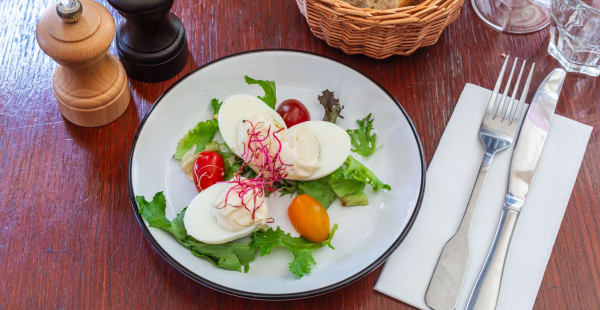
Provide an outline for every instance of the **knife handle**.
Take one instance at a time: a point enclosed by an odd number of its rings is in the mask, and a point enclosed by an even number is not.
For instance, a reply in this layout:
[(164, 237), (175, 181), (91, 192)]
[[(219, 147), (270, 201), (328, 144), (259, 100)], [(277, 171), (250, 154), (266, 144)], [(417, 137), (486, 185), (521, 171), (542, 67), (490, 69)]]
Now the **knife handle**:
[(467, 305), (467, 310), (494, 310), (496, 306), (499, 294), (504, 266), (508, 250), (512, 236), (520, 211), (517, 209), (505, 206), (502, 213), (496, 234), (493, 241), (491, 248), (476, 282), (475, 286), (472, 292)]

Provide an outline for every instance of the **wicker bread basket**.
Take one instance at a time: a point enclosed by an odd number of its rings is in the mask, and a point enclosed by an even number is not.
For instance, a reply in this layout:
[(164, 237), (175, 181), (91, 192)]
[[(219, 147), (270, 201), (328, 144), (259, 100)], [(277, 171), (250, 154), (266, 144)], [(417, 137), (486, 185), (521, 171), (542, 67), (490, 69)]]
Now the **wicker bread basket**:
[(418, 48), (435, 44), (444, 29), (457, 18), (464, 0), (426, 0), (415, 5), (406, 6), (394, 9), (382, 10), (355, 7), (340, 0), (296, 0), (301, 13), (306, 19), (313, 34), (317, 37), (326, 41), (328, 45), (341, 49), (347, 54), (364, 54), (373, 58), (381, 59), (396, 55), (410, 55)]

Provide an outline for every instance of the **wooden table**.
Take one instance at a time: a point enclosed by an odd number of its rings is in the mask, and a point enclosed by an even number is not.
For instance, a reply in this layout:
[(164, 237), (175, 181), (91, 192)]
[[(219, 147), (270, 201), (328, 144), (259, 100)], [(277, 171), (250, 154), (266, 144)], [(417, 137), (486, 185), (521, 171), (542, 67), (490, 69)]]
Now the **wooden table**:
[[(262, 48), (290, 48), (318, 53), (354, 67), (380, 83), (399, 99), (415, 123), (422, 140), (427, 160), (431, 159), (461, 91), (467, 82), (491, 88), (501, 65), (500, 52), (536, 60), (539, 68), (532, 84), (537, 85), (548, 71), (558, 64), (547, 54), (548, 30), (521, 37), (494, 32), (475, 16), (468, 3), (456, 22), (447, 28), (435, 46), (422, 49), (411, 56), (376, 61), (363, 56), (348, 56), (312, 36), (293, 0), (177, 0), (172, 11), (184, 21), (191, 55), (183, 72), (166, 82), (151, 84), (130, 80), (133, 97), (130, 107), (117, 121), (101, 128), (83, 128), (72, 125), (62, 118), (52, 91), (51, 80), (54, 64), (36, 45), (34, 30), (39, 13), (53, 1), (32, 1), (2, 0), (0, 5), (0, 181), (0, 308), (62, 308), (79, 309), (147, 307), (157, 308), (280, 309), (406, 309), (411, 307), (372, 290), (381, 268), (362, 279), (333, 293), (305, 300), (279, 303), (247, 300), (218, 293), (186, 278), (163, 260), (145, 239), (133, 215), (127, 192), (127, 165), (131, 142), (141, 119), (161, 93), (185, 74), (205, 63), (233, 53)], [(593, 133), (559, 234), (537, 298), (535, 309), (597, 309), (600, 302), (600, 171), (600, 144), (597, 129)], [(596, 127), (600, 126), (600, 79), (569, 75), (556, 113)], [(119, 22), (123, 19), (114, 11), (110, 10)]]

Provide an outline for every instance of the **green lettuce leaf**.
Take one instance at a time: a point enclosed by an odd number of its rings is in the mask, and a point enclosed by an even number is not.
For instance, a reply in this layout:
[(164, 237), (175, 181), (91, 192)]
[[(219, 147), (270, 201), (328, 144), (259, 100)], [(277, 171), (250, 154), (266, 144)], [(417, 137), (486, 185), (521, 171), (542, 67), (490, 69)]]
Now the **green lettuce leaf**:
[(326, 245), (332, 249), (335, 249), (331, 244), (331, 240), (337, 229), (337, 224), (334, 224), (327, 239), (320, 243), (314, 243), (301, 237), (294, 237), (277, 227), (275, 231), (272, 227), (265, 231), (257, 231), (253, 234), (252, 239), (251, 246), (259, 250), (260, 256), (268, 255), (272, 252), (273, 248), (280, 247), (284, 247), (293, 254), (294, 258), (289, 264), (289, 271), (299, 278), (311, 272), (311, 267), (316, 264), (311, 252)]
[(319, 202), (323, 207), (327, 209), (332, 203), (336, 199), (336, 195), (328, 183), (328, 177), (310, 181), (306, 181), (298, 182), (298, 194), (308, 194)]
[(207, 260), (217, 267), (229, 270), (240, 271), (247, 272), (249, 268), (249, 263), (255, 259), (257, 249), (251, 246), (249, 242), (244, 243), (240, 242), (232, 242), (216, 245), (203, 243), (198, 241), (187, 235), (183, 221), (185, 209), (171, 222), (165, 216), (166, 200), (162, 192), (157, 192), (149, 203), (143, 196), (136, 196), (136, 200), (138, 204), (138, 211), (149, 224), (150, 227), (158, 228), (168, 233), (172, 236), (181, 244), (192, 251), (195, 256), (200, 257)]
[(334, 192), (338, 197), (343, 197), (358, 193), (363, 191), (366, 185), (366, 181), (361, 177), (355, 178), (354, 175), (346, 176), (342, 170), (338, 169), (329, 177), (328, 182), (330, 186)]
[(323, 207), (327, 208), (332, 204), (336, 197), (339, 198), (343, 206), (361, 206), (368, 205), (369, 201), (365, 191), (366, 186), (370, 185), (373, 191), (376, 192), (382, 189), (391, 190), (390, 186), (384, 183), (370, 170), (352, 156), (348, 156), (344, 164), (331, 174), (323, 178), (309, 181), (300, 181), (284, 180), (277, 183), (273, 186), (279, 189), (279, 194), (283, 196), (287, 195), (308, 194), (320, 202)]
[(218, 98), (213, 98), (210, 103), (211, 107), (212, 107), (215, 118), (219, 111), (221, 106), (222, 106), (223, 102), (217, 99)]
[(136, 200), (138, 204), (138, 211), (148, 222), (151, 227), (155, 227), (168, 232), (175, 237), (182, 237), (178, 229), (174, 228), (172, 230), (171, 222), (165, 217), (166, 199), (162, 192), (157, 192), (154, 196), (151, 202), (147, 202), (143, 196), (136, 196)]
[(215, 135), (218, 130), (218, 125), (217, 120), (214, 119), (200, 122), (192, 129), (188, 131), (184, 137), (179, 140), (176, 151), (173, 158), (180, 160), (186, 152), (195, 147), (194, 153), (196, 154), (200, 152), (205, 148), (206, 144), (212, 141)]
[[(357, 182), (361, 182), (368, 184), (372, 187), (373, 192), (377, 192), (382, 189), (391, 190), (391, 187), (387, 184), (383, 183), (371, 170), (366, 167), (359, 161), (350, 156), (349, 155), (343, 165), (330, 176), (330, 185), (333, 183), (344, 182), (344, 186), (349, 186), (356, 187)], [(336, 187), (339, 191), (342, 188), (336, 186), (333, 191), (336, 191)]]
[[(302, 194), (308, 194), (319, 202), (326, 209), (331, 205), (336, 198), (336, 195), (328, 184), (328, 176), (320, 179), (308, 181), (282, 180), (274, 184), (274, 188), (278, 188), (278, 195), (284, 196), (288, 195), (292, 196)], [(272, 193), (266, 193), (269, 195)]]
[[(277, 195), (284, 196), (288, 195), (291, 196), (298, 194), (298, 181), (282, 179), (282, 180), (278, 181), (273, 184), (273, 188), (277, 189)], [(272, 191), (266, 191), (266, 196), (269, 197), (272, 193)]]
[(263, 96), (258, 96), (258, 98), (264, 102), (273, 109), (275, 109), (276, 101), (276, 87), (274, 81), (262, 80), (257, 80), (252, 78), (248, 76), (244, 76), (245, 82), (251, 85), (256, 84), (260, 86), (266, 94)]
[(370, 113), (364, 118), (356, 121), (359, 127), (358, 129), (350, 129), (346, 130), (350, 137), (352, 146), (352, 151), (359, 154), (364, 157), (367, 157), (373, 154), (376, 150), (376, 145), (377, 137), (375, 133), (371, 134), (373, 127), (373, 120)]
[(365, 192), (361, 190), (361, 191), (355, 193), (340, 197), (341, 204), (344, 206), (364, 206), (369, 204), (369, 201), (367, 196)]
[(330, 175), (328, 181), (331, 188), (340, 199), (343, 205), (347, 206), (364, 205), (368, 205), (368, 199), (364, 191), (364, 189), (367, 184), (371, 186), (374, 193), (382, 189), (391, 190), (390, 186), (384, 183), (370, 170), (357, 160), (350, 156), (349, 155), (344, 164)]

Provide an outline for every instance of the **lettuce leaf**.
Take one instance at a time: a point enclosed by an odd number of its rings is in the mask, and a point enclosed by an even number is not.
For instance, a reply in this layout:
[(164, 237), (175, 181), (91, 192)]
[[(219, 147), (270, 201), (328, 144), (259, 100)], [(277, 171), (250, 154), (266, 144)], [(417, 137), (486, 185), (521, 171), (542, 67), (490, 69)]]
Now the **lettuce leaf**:
[(213, 110), (213, 113), (215, 118), (219, 111), (221, 106), (222, 106), (223, 102), (217, 99), (218, 98), (212, 98), (210, 104)]
[[(298, 188), (299, 181), (289, 180), (283, 179), (273, 184), (273, 188), (277, 189), (277, 194), (281, 196), (287, 196), (285, 195), (293, 196), (297, 194), (299, 189)], [(266, 194), (268, 198), (272, 192), (268, 191), (267, 190)]]
[(320, 179), (309, 181), (298, 182), (298, 194), (308, 194), (319, 202), (323, 207), (327, 209), (332, 203), (335, 199), (336, 195), (328, 183), (328, 178), (326, 177)]
[(278, 189), (278, 195), (284, 196), (288, 195), (292, 196), (302, 194), (308, 194), (319, 202), (326, 210), (331, 205), (336, 198), (336, 195), (328, 184), (328, 176), (320, 179), (308, 181), (282, 180), (274, 184), (274, 187)]
[(391, 190), (390, 186), (382, 182), (373, 172), (351, 156), (348, 156), (344, 164), (328, 176), (320, 179), (308, 181), (301, 181), (284, 180), (274, 185), (279, 189), (279, 194), (284, 195), (308, 194), (320, 202), (323, 207), (328, 208), (336, 197), (339, 198), (343, 206), (363, 206), (369, 204), (368, 198), (365, 192), (366, 185), (370, 185), (374, 193), (382, 189)]
[(216, 119), (200, 122), (192, 129), (188, 131), (184, 137), (179, 140), (176, 151), (174, 155), (174, 159), (181, 160), (184, 154), (188, 152), (191, 149), (195, 147), (194, 154), (201, 152), (205, 148), (206, 144), (212, 141), (215, 135), (218, 130), (218, 124)]
[(335, 192), (339, 191), (343, 194), (348, 194), (353, 191), (349, 189), (356, 189), (360, 183), (371, 185), (373, 192), (377, 192), (382, 189), (391, 190), (391, 187), (387, 184), (383, 183), (371, 170), (366, 167), (359, 161), (350, 156), (349, 155), (343, 165), (330, 175), (329, 183)]
[(344, 107), (339, 103), (339, 99), (334, 98), (334, 93), (327, 89), (321, 92), (323, 93), (317, 97), (320, 104), (324, 107), (325, 111), (323, 121), (327, 121), (332, 123), (336, 123), (338, 117), (345, 118), (340, 114)]
[(240, 271), (247, 272), (249, 268), (249, 264), (256, 256), (257, 249), (251, 246), (249, 242), (244, 243), (240, 242), (232, 242), (216, 245), (203, 243), (198, 241), (187, 235), (183, 220), (185, 209), (171, 222), (165, 216), (166, 200), (163, 192), (159, 192), (154, 195), (153, 199), (149, 202), (142, 196), (136, 196), (136, 200), (138, 204), (138, 211), (149, 224), (150, 227), (158, 228), (168, 233), (172, 236), (182, 245), (191, 250), (194, 255), (207, 260), (217, 267), (229, 270)]
[(257, 231), (253, 234), (252, 239), (251, 246), (259, 250), (260, 256), (269, 255), (275, 247), (283, 247), (287, 249), (293, 254), (294, 258), (289, 264), (289, 271), (299, 278), (311, 272), (311, 267), (316, 264), (311, 252), (326, 245), (332, 249), (331, 241), (337, 229), (337, 223), (331, 229), (329, 237), (324, 241), (320, 243), (314, 243), (301, 237), (294, 237), (283, 231), (279, 226), (275, 231), (272, 227), (265, 231)]
[(349, 194), (345, 196), (339, 197), (342, 205), (345, 206), (365, 206), (369, 204), (369, 201), (366, 193), (362, 190), (355, 193)]
[(250, 85), (256, 84), (260, 86), (266, 94), (263, 96), (258, 96), (258, 98), (264, 102), (273, 109), (275, 109), (276, 101), (276, 87), (274, 81), (262, 80), (257, 80), (252, 78), (248, 76), (244, 76), (245, 82)]
[(371, 186), (373, 192), (377, 192), (382, 189), (391, 190), (390, 186), (384, 183), (370, 170), (357, 160), (350, 156), (349, 155), (344, 164), (330, 175), (329, 176), (328, 182), (331, 188), (340, 199), (344, 206), (368, 205), (368, 199), (364, 191), (367, 184)]
[(346, 130), (350, 137), (352, 146), (352, 151), (359, 154), (364, 157), (367, 157), (373, 154), (376, 150), (376, 145), (377, 137), (375, 133), (371, 134), (371, 130), (373, 129), (373, 122), (374, 120), (369, 113), (365, 118), (355, 121), (359, 127), (358, 129), (350, 129)]

